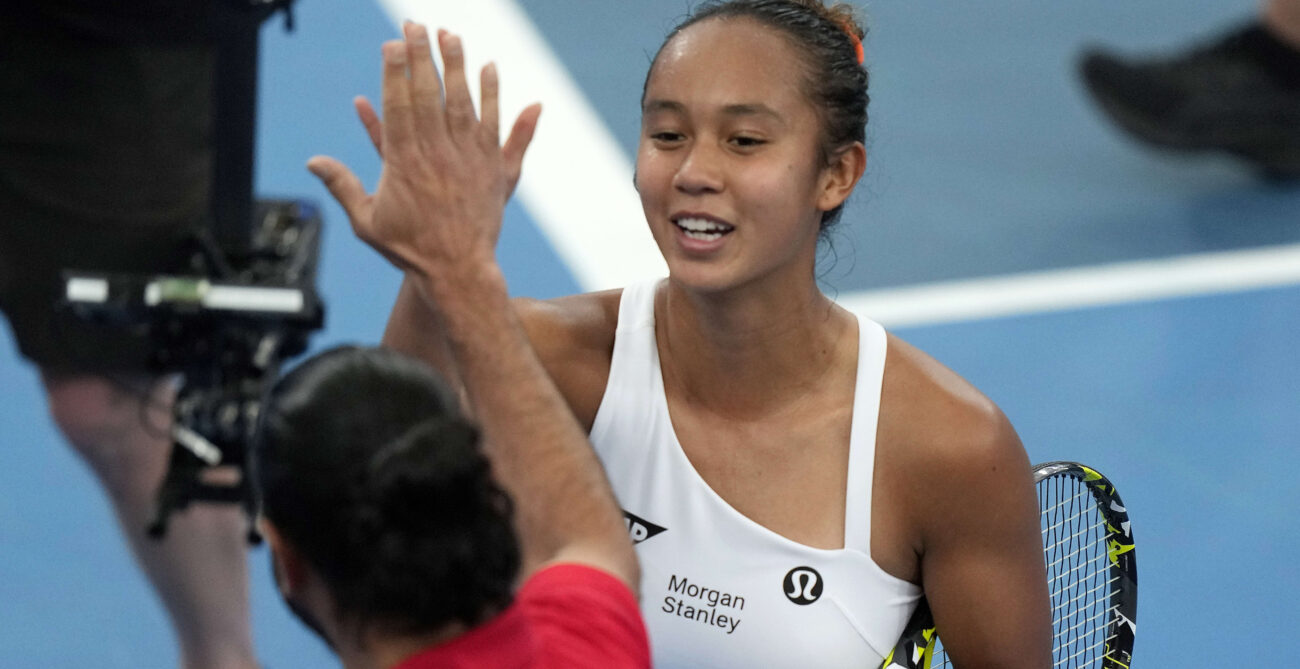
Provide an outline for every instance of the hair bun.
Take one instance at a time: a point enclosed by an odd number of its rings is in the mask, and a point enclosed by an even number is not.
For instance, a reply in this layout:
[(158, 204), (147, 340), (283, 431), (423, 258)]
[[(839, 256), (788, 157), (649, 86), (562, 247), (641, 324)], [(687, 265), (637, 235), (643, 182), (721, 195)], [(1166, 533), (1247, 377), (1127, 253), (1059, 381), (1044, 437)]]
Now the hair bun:
[(372, 456), (362, 487), (365, 504), (376, 517), (372, 519), (385, 531), (419, 530), (455, 522), (467, 506), (466, 501), (480, 494), (489, 475), (489, 464), (478, 449), (478, 430), (464, 420), (441, 417), (421, 422)]

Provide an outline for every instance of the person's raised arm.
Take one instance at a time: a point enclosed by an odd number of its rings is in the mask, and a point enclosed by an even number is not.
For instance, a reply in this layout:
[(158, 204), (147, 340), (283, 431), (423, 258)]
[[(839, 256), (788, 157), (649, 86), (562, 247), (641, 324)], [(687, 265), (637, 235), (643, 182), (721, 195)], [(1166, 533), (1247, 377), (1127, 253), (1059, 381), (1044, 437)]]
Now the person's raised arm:
[[(426, 297), (421, 295), (419, 279), (408, 274), (404, 276), (380, 342), (383, 346), (421, 360), (439, 370), (447, 382), (460, 393), (463, 389), (453, 357), (447, 345), (442, 323), (437, 313), (428, 306)], [(507, 195), (513, 191), (520, 176), (523, 157), (531, 140), (536, 118), (525, 114), (519, 118), (502, 148), (507, 181)], [(383, 120), (365, 96), (357, 96), (353, 101), (356, 114), (379, 157), (383, 157)], [(369, 210), (359, 211), (357, 215), (369, 215)], [(361, 188), (358, 182), (353, 188)]]
[[(510, 185), (506, 154), (499, 142), (496, 71), (492, 64), (482, 71), (482, 119), (476, 117), (466, 80), (460, 39), (440, 31), (439, 41), (446, 72), (445, 93), (433, 65), (428, 32), (421, 26), (407, 23), (404, 40), (384, 44), (382, 174), (375, 195), (367, 195), (357, 178), (333, 158), (315, 157), (308, 164), (348, 212), (357, 235), (406, 272), (408, 285), (438, 323), (482, 429), (495, 476), (514, 498), (527, 571), (550, 561), (583, 562), (609, 571), (636, 589), (639, 577), (635, 557), (612, 491), (581, 427), (538, 360), (510, 304), (503, 275), (495, 259), (495, 246)], [(521, 113), (506, 147), (521, 133), (530, 138), (541, 108), (533, 105)]]

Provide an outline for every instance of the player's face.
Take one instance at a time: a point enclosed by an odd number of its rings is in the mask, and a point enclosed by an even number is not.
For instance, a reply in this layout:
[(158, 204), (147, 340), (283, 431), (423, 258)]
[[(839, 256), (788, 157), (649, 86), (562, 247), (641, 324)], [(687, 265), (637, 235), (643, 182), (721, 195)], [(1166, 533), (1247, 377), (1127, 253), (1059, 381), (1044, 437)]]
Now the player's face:
[(789, 272), (812, 275), (820, 218), (826, 203), (827, 172), (819, 151), (820, 125), (816, 111), (803, 94), (796, 52), (781, 36), (753, 21), (711, 19), (685, 29), (662, 50), (647, 83), (637, 164), (637, 185), (650, 229), (675, 279), (701, 289), (718, 290)]

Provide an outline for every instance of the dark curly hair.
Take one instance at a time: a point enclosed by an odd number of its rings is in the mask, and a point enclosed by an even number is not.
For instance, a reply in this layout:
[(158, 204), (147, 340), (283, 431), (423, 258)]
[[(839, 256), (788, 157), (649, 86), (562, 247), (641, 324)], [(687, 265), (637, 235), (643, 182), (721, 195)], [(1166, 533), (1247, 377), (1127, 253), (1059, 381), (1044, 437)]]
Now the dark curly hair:
[(364, 626), (377, 625), (402, 633), (426, 632), (453, 622), (476, 625), (509, 604), (520, 563), (520, 550), (513, 530), (511, 500), (491, 477), (489, 464), (478, 446), (478, 431), (460, 415), (454, 395), (429, 367), (385, 349), (346, 347), (323, 352), (300, 365), (276, 384), (265, 407), (251, 463), (263, 513), (318, 572), (331, 590), (344, 620)]
[[(850, 5), (839, 2), (828, 8), (821, 0), (711, 0), (702, 4), (668, 34), (655, 56), (643, 86), (643, 102), (646, 87), (663, 50), (681, 31), (704, 20), (741, 18), (753, 20), (782, 34), (802, 57), (804, 94), (816, 109), (822, 124), (821, 159), (827, 164), (844, 147), (853, 142), (865, 142), (869, 78), (867, 70), (858, 60), (858, 46), (865, 33)], [(821, 224), (823, 230), (834, 224), (842, 214), (842, 205), (823, 214)]]

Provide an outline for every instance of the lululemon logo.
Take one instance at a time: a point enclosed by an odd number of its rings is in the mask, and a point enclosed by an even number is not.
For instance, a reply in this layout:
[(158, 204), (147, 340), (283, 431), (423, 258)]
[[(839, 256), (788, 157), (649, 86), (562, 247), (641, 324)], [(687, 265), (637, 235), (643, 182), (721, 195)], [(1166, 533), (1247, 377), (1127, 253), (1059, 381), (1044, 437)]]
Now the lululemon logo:
[(783, 582), (785, 595), (792, 602), (798, 605), (808, 605), (818, 600), (823, 590), (823, 581), (816, 569), (806, 566), (800, 566), (789, 571), (786, 575)]
[(659, 526), (625, 510), (624, 509), (623, 513), (631, 541), (636, 545), (665, 531), (666, 528)]

